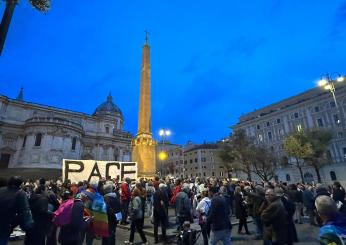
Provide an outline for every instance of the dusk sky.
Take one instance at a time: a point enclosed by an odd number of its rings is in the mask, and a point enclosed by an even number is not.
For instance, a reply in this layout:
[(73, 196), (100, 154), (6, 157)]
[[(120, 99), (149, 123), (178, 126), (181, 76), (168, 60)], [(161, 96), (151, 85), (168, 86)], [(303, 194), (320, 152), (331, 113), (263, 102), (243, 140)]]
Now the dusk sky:
[[(135, 134), (137, 126), (141, 55), (145, 35), (144, 30), (148, 28), (151, 51), (152, 105), (153, 134), (158, 138), (158, 130), (162, 127), (172, 130), (171, 142), (183, 144), (190, 140), (196, 143), (209, 142), (221, 139), (230, 133), (230, 126), (236, 124), (241, 115), (314, 87), (317, 80), (325, 73), (346, 73), (346, 1), (304, 0), (253, 0), (249, 1), (239, 0), (210, 1), (204, 0), (147, 1), (125, 0), (105, 0), (101, 1), (81, 0), (52, 0), (52, 9), (45, 15), (33, 9), (27, 0), (21, 0), (15, 11), (0, 62), (0, 93), (14, 99), (23, 85), (24, 89), (24, 100), (92, 114), (99, 104), (105, 101), (108, 93), (112, 92), (114, 102), (121, 108), (125, 118), (125, 129)], [(0, 1), (1, 17), (5, 6), (4, 2)]]

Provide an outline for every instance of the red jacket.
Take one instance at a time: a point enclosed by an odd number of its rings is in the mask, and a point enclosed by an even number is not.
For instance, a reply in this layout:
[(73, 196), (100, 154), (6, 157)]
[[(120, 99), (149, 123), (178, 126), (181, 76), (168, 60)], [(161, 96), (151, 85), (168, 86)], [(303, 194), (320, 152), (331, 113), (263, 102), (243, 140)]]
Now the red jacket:
[(174, 205), (176, 201), (176, 197), (179, 192), (181, 192), (182, 188), (181, 190), (181, 185), (179, 185), (175, 187), (173, 191), (172, 197), (170, 201), (172, 205), (173, 204)]
[(121, 185), (121, 201), (130, 201), (131, 199), (131, 195), (128, 183), (124, 182)]

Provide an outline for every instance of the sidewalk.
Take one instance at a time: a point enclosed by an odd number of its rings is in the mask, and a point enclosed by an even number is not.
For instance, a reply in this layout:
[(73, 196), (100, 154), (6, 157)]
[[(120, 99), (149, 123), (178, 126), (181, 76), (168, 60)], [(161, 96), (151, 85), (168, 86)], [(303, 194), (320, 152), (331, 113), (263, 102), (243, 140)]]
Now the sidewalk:
[[(168, 239), (174, 237), (178, 234), (177, 230), (178, 226), (178, 224), (176, 224), (176, 218), (174, 209), (170, 207), (168, 211), (169, 215), (169, 224), (166, 231)], [(145, 216), (144, 225), (143, 232), (144, 230), (145, 235), (149, 236), (154, 237), (154, 226), (151, 222), (150, 217)], [(198, 219), (194, 219), (194, 223), (192, 225), (191, 223), (191, 228), (195, 230), (200, 231), (200, 227), (198, 223)], [(130, 224), (126, 225), (124, 225), (118, 224), (117, 228), (123, 229), (126, 230), (130, 230)], [(232, 226), (238, 225), (238, 221), (233, 215), (231, 219)], [(252, 222), (252, 218), (248, 219), (248, 223)], [(159, 227), (158, 233), (161, 234), (161, 228)]]

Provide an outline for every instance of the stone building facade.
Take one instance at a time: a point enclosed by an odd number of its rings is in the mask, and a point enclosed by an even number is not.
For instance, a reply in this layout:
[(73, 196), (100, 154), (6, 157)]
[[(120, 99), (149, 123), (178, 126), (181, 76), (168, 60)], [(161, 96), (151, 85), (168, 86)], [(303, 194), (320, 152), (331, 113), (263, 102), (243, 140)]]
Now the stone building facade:
[(24, 101), (23, 98), (23, 92), (22, 90), (16, 99), (11, 99), (0, 94), (0, 169), (23, 168), (34, 168), (61, 169), (62, 158), (75, 159), (85, 159), (108, 160), (131, 161), (131, 142), (132, 138), (131, 134), (123, 130), (124, 122), (124, 118), (120, 109), (113, 103), (111, 94), (108, 96), (106, 101), (98, 106), (92, 115)]
[[(346, 123), (345, 119), (346, 103), (346, 85), (342, 83), (335, 84), (337, 105), (330, 92), (319, 87), (307, 91), (256, 111), (248, 113), (240, 117), (240, 121), (233, 126), (233, 130), (244, 129), (247, 135), (254, 138), (256, 144), (263, 144), (274, 153), (279, 159), (285, 156), (283, 145), (285, 137), (296, 130), (300, 130), (316, 128), (325, 128), (333, 130), (333, 138), (330, 143), (327, 154), (331, 157), (331, 161), (327, 165), (323, 167), (321, 173), (322, 181), (326, 183), (336, 180), (346, 183)], [(298, 170), (294, 167), (286, 167), (280, 166), (277, 175), (277, 180), (292, 183), (301, 181)], [(303, 170), (305, 181), (308, 182), (317, 181), (316, 174), (312, 168), (305, 166)], [(287, 160), (293, 161), (291, 158)]]
[(227, 172), (224, 168), (221, 159), (217, 156), (219, 156), (219, 149), (217, 144), (203, 143), (205, 144), (195, 144), (189, 143), (189, 144), (169, 149), (168, 152), (167, 166), (174, 166), (169, 168), (174, 170), (172, 173), (173, 176), (181, 178), (194, 178), (198, 177), (203, 178), (214, 177), (223, 178), (227, 178)]

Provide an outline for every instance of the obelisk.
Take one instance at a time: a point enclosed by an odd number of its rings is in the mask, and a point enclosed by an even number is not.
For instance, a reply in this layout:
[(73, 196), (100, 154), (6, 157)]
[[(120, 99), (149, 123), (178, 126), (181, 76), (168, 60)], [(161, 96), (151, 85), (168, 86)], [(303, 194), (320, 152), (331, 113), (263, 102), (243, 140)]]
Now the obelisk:
[(152, 138), (151, 125), (151, 89), (150, 66), (150, 48), (148, 44), (148, 32), (146, 32), (146, 36), (145, 43), (142, 49), (142, 60), (141, 71), (139, 104), (138, 125), (138, 131), (136, 137), (132, 142), (132, 161), (137, 162), (138, 170), (138, 177), (152, 178), (156, 173), (156, 141)]

